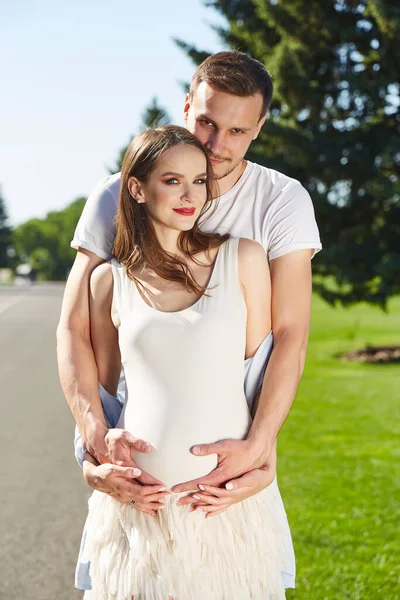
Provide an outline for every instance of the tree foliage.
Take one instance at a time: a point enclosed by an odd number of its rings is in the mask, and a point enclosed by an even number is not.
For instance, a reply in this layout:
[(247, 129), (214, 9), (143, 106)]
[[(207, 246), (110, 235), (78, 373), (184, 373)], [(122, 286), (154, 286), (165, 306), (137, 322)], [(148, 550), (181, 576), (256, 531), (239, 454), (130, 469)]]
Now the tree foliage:
[[(327, 301), (348, 304), (363, 300), (385, 306), (389, 296), (400, 292), (400, 148), (398, 140), (400, 117), (400, 5), (394, 0), (255, 0), (213, 0), (205, 3), (227, 17), (228, 27), (216, 29), (225, 46), (247, 52), (262, 62), (272, 74), (275, 90), (269, 118), (258, 139), (251, 147), (248, 158), (299, 179), (309, 191), (314, 201), (324, 249), (315, 259), (314, 266), (317, 277), (316, 288)], [(197, 65), (208, 54), (185, 42), (177, 41)], [(337, 284), (330, 288), (327, 276), (332, 276)]]
[(8, 224), (8, 215), (5, 203), (0, 191), (0, 268), (4, 268), (9, 267), (9, 258), (8, 251), (11, 245), (12, 240), (11, 237), (11, 228)]
[(41, 279), (54, 280), (64, 280), (77, 252), (69, 246), (73, 237), (74, 231), (87, 198), (78, 198), (63, 210), (50, 212), (44, 219), (34, 218), (16, 227), (13, 233), (13, 244), (21, 259), (30, 262), (33, 268), (37, 270)]

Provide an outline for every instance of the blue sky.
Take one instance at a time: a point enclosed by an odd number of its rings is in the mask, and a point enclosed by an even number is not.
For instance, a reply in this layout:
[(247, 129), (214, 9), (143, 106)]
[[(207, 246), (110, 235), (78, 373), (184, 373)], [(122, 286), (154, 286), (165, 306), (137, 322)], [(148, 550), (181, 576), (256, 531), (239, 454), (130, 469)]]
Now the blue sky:
[(171, 39), (178, 37), (212, 53), (224, 48), (209, 24), (223, 24), (222, 17), (212, 9), (205, 8), (201, 0), (153, 0), (145, 2), (122, 0), (107, 3), (103, 0), (72, 0), (64, 4), (47, 0), (21, 0), (0, 8), (0, 184), (13, 226), (34, 216), (43, 217), (48, 211), (61, 209), (77, 197), (88, 195), (99, 179), (107, 174), (107, 166), (113, 166), (119, 150), (137, 130), (142, 112), (154, 95), (167, 110), (174, 122), (182, 124), (183, 91), (179, 81), (189, 81), (195, 66)]

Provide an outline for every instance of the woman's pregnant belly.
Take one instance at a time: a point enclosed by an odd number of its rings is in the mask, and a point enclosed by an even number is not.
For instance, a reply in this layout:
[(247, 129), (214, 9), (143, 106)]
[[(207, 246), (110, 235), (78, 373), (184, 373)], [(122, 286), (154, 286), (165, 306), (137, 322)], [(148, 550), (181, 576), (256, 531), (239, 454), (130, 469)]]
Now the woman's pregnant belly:
[(153, 447), (151, 453), (147, 454), (134, 451), (133, 457), (138, 467), (160, 480), (169, 488), (177, 484), (204, 476), (214, 469), (218, 463), (216, 454), (200, 457), (191, 453), (190, 449), (197, 444), (213, 443), (226, 439), (242, 439), (246, 437), (251, 424), (251, 418), (242, 386), (233, 390), (227, 384), (221, 390), (213, 390), (212, 394), (203, 390), (189, 390), (184, 394), (180, 393), (164, 395), (162, 390), (143, 390), (129, 388), (129, 395), (117, 427), (123, 427), (135, 436), (151, 443)]

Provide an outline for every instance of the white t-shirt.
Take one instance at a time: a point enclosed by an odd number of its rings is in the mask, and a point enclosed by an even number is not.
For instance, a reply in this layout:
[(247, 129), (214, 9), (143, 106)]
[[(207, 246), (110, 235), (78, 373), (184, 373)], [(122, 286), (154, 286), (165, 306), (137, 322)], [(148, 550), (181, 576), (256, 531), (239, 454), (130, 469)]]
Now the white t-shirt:
[[(223, 233), (229, 232), (233, 236), (253, 239), (262, 244), (270, 261), (291, 251), (310, 248), (314, 250), (314, 254), (322, 248), (311, 199), (308, 193), (299, 182), (275, 170), (248, 161), (245, 170), (238, 182), (217, 200), (217, 207), (214, 213), (203, 222), (202, 230)], [(117, 210), (120, 184), (120, 172), (101, 181), (89, 197), (76, 228), (71, 246), (75, 248), (81, 247), (94, 253), (105, 260), (110, 260), (115, 236), (115, 215)]]

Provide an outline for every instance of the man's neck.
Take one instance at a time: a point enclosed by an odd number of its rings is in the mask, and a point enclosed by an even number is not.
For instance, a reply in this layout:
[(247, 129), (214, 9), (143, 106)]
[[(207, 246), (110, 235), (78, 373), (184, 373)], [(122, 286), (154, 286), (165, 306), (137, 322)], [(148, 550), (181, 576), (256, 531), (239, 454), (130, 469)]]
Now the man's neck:
[(247, 162), (248, 161), (242, 160), (236, 168), (230, 173), (226, 176), (218, 180), (217, 179), (218, 189), (218, 196), (222, 195), (229, 191), (239, 180), (243, 174), (246, 168)]

